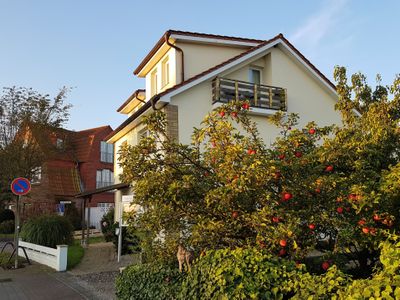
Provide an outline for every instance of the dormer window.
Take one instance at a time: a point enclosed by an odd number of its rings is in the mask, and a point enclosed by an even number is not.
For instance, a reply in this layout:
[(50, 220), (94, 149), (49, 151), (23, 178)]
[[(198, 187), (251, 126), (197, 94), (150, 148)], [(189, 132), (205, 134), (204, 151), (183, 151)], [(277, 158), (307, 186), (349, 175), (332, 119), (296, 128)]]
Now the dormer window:
[(157, 73), (157, 69), (155, 69), (151, 74), (151, 96), (153, 96), (157, 94), (158, 93), (157, 84), (158, 78)]
[(169, 61), (168, 57), (162, 61), (162, 85), (163, 87), (169, 84), (169, 79), (170, 81), (169, 74)]

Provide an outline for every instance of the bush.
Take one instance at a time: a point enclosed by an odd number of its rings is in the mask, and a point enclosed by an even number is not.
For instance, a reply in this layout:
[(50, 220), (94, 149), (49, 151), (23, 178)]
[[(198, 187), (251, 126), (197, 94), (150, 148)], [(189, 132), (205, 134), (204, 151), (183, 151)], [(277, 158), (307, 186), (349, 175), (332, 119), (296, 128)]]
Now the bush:
[(234, 250), (226, 249), (207, 252), (205, 256), (199, 259), (192, 268), (192, 272), (185, 279), (182, 285), (182, 289), (179, 295), (181, 299), (281, 299), (293, 295), (293, 284), (289, 284), (291, 280), (295, 280), (296, 276), (302, 272), (300, 266), (296, 267), (296, 263), (275, 257), (258, 250), (251, 248), (238, 248)]
[(107, 242), (109, 242), (113, 240), (115, 235), (114, 216), (114, 209), (110, 209), (106, 214), (104, 214), (101, 220), (101, 229), (103, 234), (106, 241)]
[(6, 221), (2, 221), (4, 222), (0, 223), (0, 233), (5, 234), (9, 234), (14, 233), (15, 225), (15, 224), (14, 220), (8, 220)]
[(0, 209), (0, 223), (1, 223), (5, 221), (14, 220), (15, 218), (14, 212), (12, 210), (8, 209)]
[(138, 299), (144, 300), (148, 299), (152, 300), (163, 299), (175, 299), (180, 289), (182, 278), (182, 276), (176, 266), (158, 264), (156, 263), (148, 263), (150, 264), (137, 265), (131, 266), (125, 269), (116, 279), (116, 294), (118, 299), (127, 299), (131, 300)]
[[(122, 227), (122, 242), (121, 255), (130, 254), (141, 251), (140, 244), (140, 238), (137, 231), (134, 228)], [(116, 250), (118, 249), (118, 237), (115, 233), (115, 229), (119, 227), (119, 223), (115, 223), (112, 227), (114, 233), (112, 241), (114, 245)]]
[(23, 225), (21, 233), (21, 237), (24, 241), (40, 245), (49, 247), (56, 248), (56, 245), (67, 244), (71, 244), (73, 241), (73, 228), (69, 220), (63, 216), (53, 215), (41, 215), (43, 216), (36, 217), (29, 220)]

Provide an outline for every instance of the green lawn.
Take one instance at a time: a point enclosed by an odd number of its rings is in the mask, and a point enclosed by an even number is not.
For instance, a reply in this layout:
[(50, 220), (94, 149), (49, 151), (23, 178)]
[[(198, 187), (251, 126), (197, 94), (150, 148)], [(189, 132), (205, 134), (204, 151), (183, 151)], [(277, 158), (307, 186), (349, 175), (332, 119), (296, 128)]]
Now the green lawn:
[(80, 241), (76, 240), (75, 240), (73, 244), (68, 246), (68, 252), (67, 269), (69, 270), (79, 264), (82, 259), (84, 254), (84, 250), (82, 246), (80, 245)]

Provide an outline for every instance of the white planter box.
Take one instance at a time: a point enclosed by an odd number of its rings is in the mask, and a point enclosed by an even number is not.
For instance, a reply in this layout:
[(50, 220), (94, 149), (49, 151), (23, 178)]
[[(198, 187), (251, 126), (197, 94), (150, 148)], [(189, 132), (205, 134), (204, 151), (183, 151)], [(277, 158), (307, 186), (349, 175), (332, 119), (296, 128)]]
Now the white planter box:
[[(57, 245), (57, 249), (42, 246), (26, 242), (19, 240), (19, 246), (24, 247), (29, 259), (38, 263), (46, 265), (58, 271), (66, 271), (67, 265), (67, 259), (68, 245)], [(19, 256), (24, 257), (24, 253), (21, 247), (18, 251)]]

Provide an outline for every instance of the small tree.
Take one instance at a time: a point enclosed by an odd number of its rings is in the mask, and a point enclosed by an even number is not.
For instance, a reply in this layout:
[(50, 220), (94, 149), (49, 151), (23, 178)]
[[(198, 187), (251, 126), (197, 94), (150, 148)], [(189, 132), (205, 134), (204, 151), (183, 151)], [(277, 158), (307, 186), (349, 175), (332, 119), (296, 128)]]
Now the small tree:
[[(396, 215), (398, 211), (399, 143), (398, 113), (400, 108), (400, 79), (396, 78), (394, 84), (388, 88), (378, 85), (374, 92), (366, 85), (364, 76), (358, 74), (352, 75), (352, 84), (348, 86), (345, 68), (336, 68), (335, 75), (339, 100), (337, 107), (343, 117), (343, 124), (336, 126), (319, 127), (313, 121), (302, 128), (297, 127), (297, 114), (276, 113), (270, 120), (281, 129), (281, 135), (271, 147), (267, 147), (260, 137), (255, 123), (248, 117), (248, 102), (233, 102), (212, 111), (204, 120), (201, 128), (194, 131), (192, 145), (177, 144), (167, 136), (165, 116), (159, 110), (144, 120), (152, 135), (141, 140), (137, 146), (125, 146), (121, 149), (120, 164), (123, 168), (122, 181), (134, 183), (134, 203), (144, 207), (144, 212), (134, 218), (139, 226), (152, 233), (149, 242), (154, 245), (157, 241), (164, 254), (172, 255), (178, 243), (188, 244), (199, 250), (249, 245), (260, 247), (276, 255), (302, 260), (313, 248), (334, 253), (343, 253), (369, 273), (374, 260), (378, 257), (376, 251), (377, 244), (387, 232), (397, 226)], [(389, 94), (393, 94), (393, 99), (388, 99)]]
[(48, 142), (51, 135), (63, 125), (68, 120), (70, 105), (64, 103), (67, 93), (70, 90), (64, 87), (60, 91), (52, 100), (49, 95), (40, 94), (32, 89), (20, 87), (13, 87), (4, 89), (0, 99), (0, 203), (10, 199), (9, 187), (12, 180), (17, 177), (23, 177), (32, 178), (37, 168), (41, 166), (45, 159), (46, 159), (54, 153), (54, 148)]

